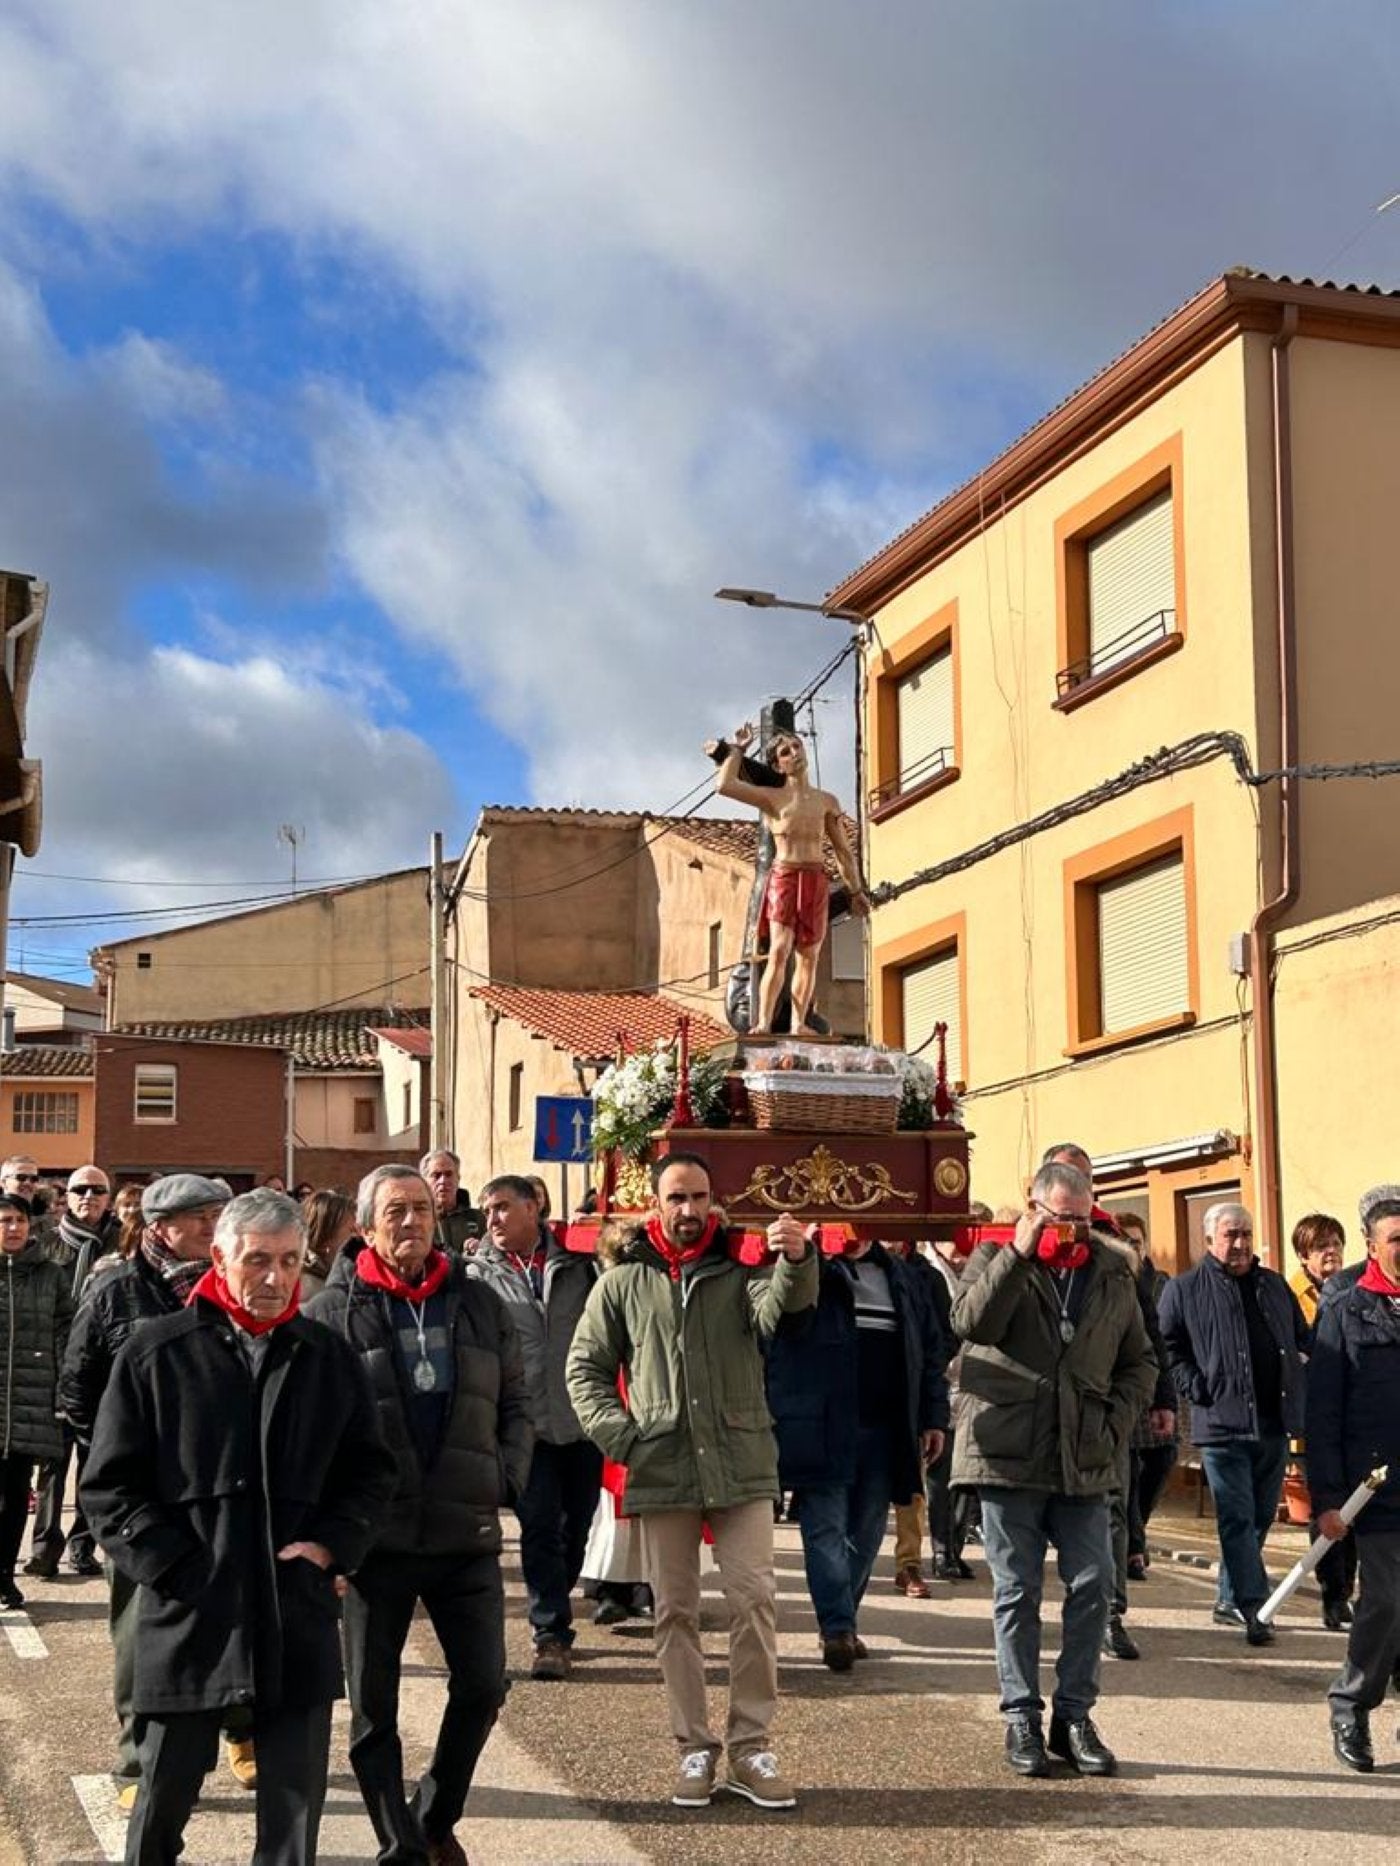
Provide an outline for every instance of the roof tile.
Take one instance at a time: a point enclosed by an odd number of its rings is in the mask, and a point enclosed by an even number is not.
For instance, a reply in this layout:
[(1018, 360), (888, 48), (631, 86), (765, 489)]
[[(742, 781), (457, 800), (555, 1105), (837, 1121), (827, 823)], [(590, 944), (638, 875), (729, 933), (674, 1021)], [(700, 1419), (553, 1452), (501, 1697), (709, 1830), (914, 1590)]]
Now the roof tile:
[[(147, 1021), (120, 1025), (118, 1034), (250, 1044), (284, 1048), (291, 1052), (295, 1066), (302, 1069), (377, 1069), (380, 1065), (372, 1031), (375, 1027), (404, 1028), (405, 1011), (398, 1007), (359, 1007), (267, 1014), (203, 1021)], [(406, 1015), (428, 1022), (428, 1010), (413, 1010)]]
[(733, 1034), (709, 1016), (655, 993), (599, 993), (489, 985), (473, 987), (470, 994), (501, 1014), (584, 1060), (597, 1060), (614, 1055), (621, 1031), (634, 1046), (673, 1038), (679, 1016), (689, 1015), (692, 1045), (702, 1051), (728, 1039)]
[(60, 1077), (93, 1077), (93, 1053), (86, 1045), (78, 1046), (22, 1044), (0, 1055), (0, 1077), (9, 1080)]

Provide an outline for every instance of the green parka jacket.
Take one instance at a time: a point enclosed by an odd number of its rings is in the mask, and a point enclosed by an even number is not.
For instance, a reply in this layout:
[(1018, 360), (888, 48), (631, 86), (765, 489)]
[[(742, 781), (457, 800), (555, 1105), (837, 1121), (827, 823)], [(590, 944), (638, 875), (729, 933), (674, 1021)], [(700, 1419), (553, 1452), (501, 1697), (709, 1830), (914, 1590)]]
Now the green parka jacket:
[(1051, 1275), (1037, 1261), (1024, 1259), (1011, 1247), (986, 1244), (973, 1253), (952, 1304), (952, 1327), (966, 1345), (960, 1362), (960, 1403), (951, 1477), (954, 1485), (1035, 1489), (1075, 1497), (1110, 1493), (1120, 1485), (1120, 1452), (1138, 1415), (1153, 1395), (1157, 1373), (1126, 1254), (1093, 1236), (1090, 1262), (1075, 1274), (1088, 1279), (1072, 1341), (1064, 1343)]
[[(662, 1257), (639, 1230), (623, 1248), (617, 1265), (596, 1282), (574, 1335), (565, 1372), (570, 1398), (584, 1430), (608, 1457), (628, 1469), (623, 1508), (629, 1514), (675, 1509), (721, 1509), (778, 1495), (776, 1447), (766, 1397), (761, 1343), (773, 1334), (783, 1316), (816, 1304), (819, 1266), (813, 1248), (797, 1263), (780, 1256), (772, 1271), (754, 1271), (731, 1259), (723, 1229), (710, 1249), (674, 1281)], [(626, 1375), (626, 1405), (618, 1388), (619, 1371)]]

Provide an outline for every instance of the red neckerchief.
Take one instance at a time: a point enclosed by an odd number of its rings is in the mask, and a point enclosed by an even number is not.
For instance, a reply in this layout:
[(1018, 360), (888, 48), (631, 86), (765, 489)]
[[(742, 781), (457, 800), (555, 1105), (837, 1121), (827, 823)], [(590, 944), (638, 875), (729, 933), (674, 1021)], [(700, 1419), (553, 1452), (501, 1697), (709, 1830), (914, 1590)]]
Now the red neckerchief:
[(1400, 1298), (1400, 1285), (1392, 1281), (1385, 1275), (1376, 1259), (1371, 1258), (1358, 1282), (1360, 1288), (1393, 1298)]
[(676, 1246), (665, 1235), (659, 1214), (653, 1214), (646, 1220), (645, 1231), (649, 1240), (666, 1262), (672, 1281), (679, 1281), (683, 1267), (699, 1259), (710, 1247), (719, 1229), (718, 1219), (711, 1215), (699, 1240), (693, 1245), (682, 1248)]
[(276, 1316), (265, 1320), (255, 1317), (234, 1298), (226, 1282), (212, 1264), (192, 1290), (188, 1299), (190, 1304), (201, 1297), (218, 1307), (245, 1332), (257, 1338), (296, 1316), (299, 1308), (299, 1283), (295, 1285), (288, 1305)]
[(450, 1261), (445, 1253), (435, 1248), (427, 1255), (421, 1280), (416, 1284), (410, 1284), (383, 1258), (368, 1245), (356, 1255), (356, 1272), (360, 1280), (399, 1299), (416, 1304), (423, 1302), (440, 1288), (450, 1274)]
[(1047, 1229), (1041, 1232), (1037, 1241), (1036, 1252), (1038, 1259), (1050, 1269), (1056, 1271), (1075, 1271), (1088, 1262), (1091, 1254), (1089, 1245), (1084, 1241), (1076, 1240), (1067, 1245), (1062, 1245), (1057, 1236)]
[(1113, 1214), (1097, 1204), (1091, 1207), (1090, 1224), (1109, 1231), (1113, 1236), (1121, 1238), (1124, 1234), (1121, 1226)]

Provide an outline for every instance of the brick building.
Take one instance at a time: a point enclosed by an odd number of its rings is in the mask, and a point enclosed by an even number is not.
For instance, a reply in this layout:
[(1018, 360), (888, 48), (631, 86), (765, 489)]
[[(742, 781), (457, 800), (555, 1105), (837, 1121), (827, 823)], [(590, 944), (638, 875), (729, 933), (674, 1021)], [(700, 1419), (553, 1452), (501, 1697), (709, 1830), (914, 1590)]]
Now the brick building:
[(237, 1192), (248, 1189), (269, 1173), (284, 1171), (287, 1116), (288, 1052), (272, 1046), (103, 1032), (93, 1039), (96, 1079), (94, 1155), (117, 1183), (176, 1170), (190, 1170), (225, 1178)]

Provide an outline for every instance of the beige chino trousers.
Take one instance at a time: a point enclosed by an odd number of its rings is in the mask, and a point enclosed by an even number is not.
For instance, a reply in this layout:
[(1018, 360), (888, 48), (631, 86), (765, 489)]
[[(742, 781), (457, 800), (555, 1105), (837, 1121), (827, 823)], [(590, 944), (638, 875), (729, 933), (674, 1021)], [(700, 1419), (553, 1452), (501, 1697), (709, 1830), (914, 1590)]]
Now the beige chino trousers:
[(710, 1730), (700, 1632), (700, 1562), (703, 1522), (709, 1520), (722, 1587), (729, 1610), (729, 1703), (725, 1747), (732, 1762), (767, 1749), (777, 1696), (776, 1594), (773, 1551), (773, 1506), (765, 1499), (717, 1511), (681, 1510), (650, 1512), (640, 1517), (647, 1577), (654, 1593), (656, 1651), (668, 1698), (673, 1733), (682, 1753), (705, 1749), (716, 1755), (721, 1747)]

